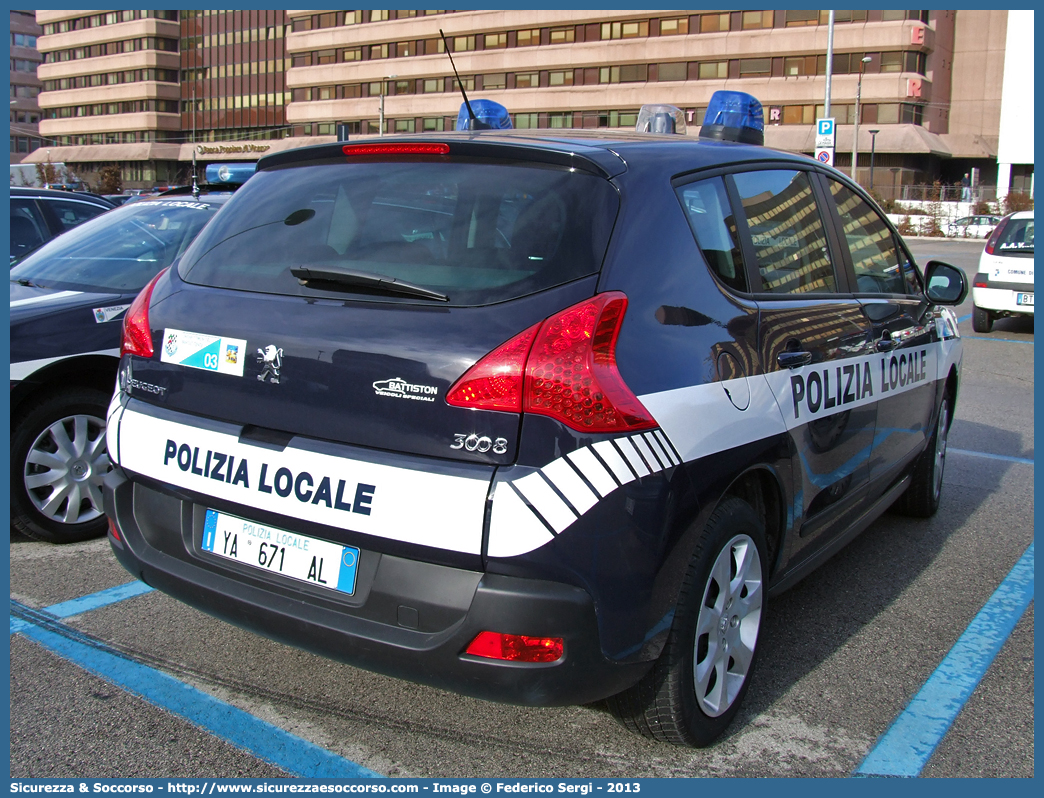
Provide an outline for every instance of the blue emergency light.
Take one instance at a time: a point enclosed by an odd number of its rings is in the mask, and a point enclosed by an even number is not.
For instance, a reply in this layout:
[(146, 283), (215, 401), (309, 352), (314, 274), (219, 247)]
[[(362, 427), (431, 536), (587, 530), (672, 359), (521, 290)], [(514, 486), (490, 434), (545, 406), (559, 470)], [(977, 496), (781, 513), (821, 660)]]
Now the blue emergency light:
[(749, 93), (719, 90), (714, 93), (706, 110), (699, 136), (705, 139), (732, 141), (760, 145), (764, 145), (764, 116), (762, 104)]
[(686, 128), (684, 114), (677, 106), (658, 104), (646, 104), (641, 107), (636, 125), (636, 132), (644, 132), (674, 134), (685, 134)]
[(256, 170), (256, 163), (229, 163), (211, 164), (206, 167), (205, 174), (205, 182), (212, 183), (243, 184)]
[[(492, 129), (512, 129), (512, 124), (509, 113), (504, 106), (493, 101), (482, 99), (470, 100), (471, 108), (477, 120), (487, 125)], [(462, 103), (458, 115), (456, 126), (456, 130), (461, 131), (471, 130), (467, 103)]]

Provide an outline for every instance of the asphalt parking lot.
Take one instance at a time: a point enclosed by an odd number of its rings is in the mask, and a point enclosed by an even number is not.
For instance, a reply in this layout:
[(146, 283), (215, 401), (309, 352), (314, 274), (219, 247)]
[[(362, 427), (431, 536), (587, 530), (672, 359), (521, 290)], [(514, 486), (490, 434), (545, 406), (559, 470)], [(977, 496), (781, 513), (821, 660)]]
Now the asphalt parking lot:
[[(151, 591), (86, 610), (82, 604), (46, 614), (38, 611), (131, 582), (102, 540), (56, 548), (11, 534), (11, 777), (274, 777), (300, 774), (317, 762), (330, 773), (357, 765), (381, 775), (415, 777), (557, 777), (850, 776), (916, 696), (1034, 540), (1034, 333), (1032, 320), (1001, 320), (987, 336), (972, 333), (970, 298), (957, 312), (965, 341), (962, 386), (950, 437), (942, 509), (927, 522), (887, 514), (826, 565), (770, 604), (762, 632), (758, 671), (740, 715), (718, 745), (702, 751), (679, 749), (635, 737), (616, 723), (602, 704), (550, 709), (520, 708), (487, 703), (353, 669), (253, 636)], [(924, 777), (1033, 777), (1033, 607), (1031, 603), (921, 772)], [(975, 273), (981, 241), (913, 240), (911, 245), (921, 264), (935, 256)], [(155, 704), (116, 684), (139, 685)], [(181, 716), (164, 707), (186, 708)]]

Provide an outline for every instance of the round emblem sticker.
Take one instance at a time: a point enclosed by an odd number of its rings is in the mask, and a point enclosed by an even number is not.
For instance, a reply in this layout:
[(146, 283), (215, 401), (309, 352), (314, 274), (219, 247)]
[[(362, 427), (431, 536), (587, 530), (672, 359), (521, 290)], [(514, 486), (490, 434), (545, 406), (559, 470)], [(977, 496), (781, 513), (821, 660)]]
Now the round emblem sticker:
[(354, 566), (356, 561), (356, 555), (354, 551), (346, 549), (343, 553), (342, 558), (344, 566), (350, 568)]

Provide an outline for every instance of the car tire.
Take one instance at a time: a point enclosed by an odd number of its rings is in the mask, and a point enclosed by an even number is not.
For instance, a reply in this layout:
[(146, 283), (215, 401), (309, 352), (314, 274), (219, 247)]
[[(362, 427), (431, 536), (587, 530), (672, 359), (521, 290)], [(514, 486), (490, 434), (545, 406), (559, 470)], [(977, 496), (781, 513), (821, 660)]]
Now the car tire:
[(973, 311), (972, 324), (974, 332), (983, 333), (988, 333), (992, 330), (993, 320), (992, 314), (987, 310), (974, 305)]
[(105, 418), (110, 396), (101, 391), (81, 388), (46, 396), (12, 419), (11, 502), (12, 527), (26, 536), (49, 543), (70, 543), (101, 536), (107, 531), (107, 523), (102, 504), (102, 480), (111, 467), (105, 443)]
[(672, 624), (665, 647), (650, 671), (637, 685), (607, 700), (611, 711), (627, 729), (660, 741), (685, 746), (706, 747), (722, 734), (736, 714), (748, 688), (756, 660), (758, 634), (765, 603), (766, 548), (763, 524), (749, 504), (737, 498), (728, 497), (714, 510), (699, 539), (682, 584)]
[(946, 394), (941, 402), (935, 426), (927, 448), (919, 457), (914, 468), (911, 482), (907, 489), (897, 501), (893, 508), (904, 515), (921, 518), (928, 518), (935, 514), (940, 506), (942, 482), (944, 472), (949, 428), (951, 424), (952, 405), (950, 395)]

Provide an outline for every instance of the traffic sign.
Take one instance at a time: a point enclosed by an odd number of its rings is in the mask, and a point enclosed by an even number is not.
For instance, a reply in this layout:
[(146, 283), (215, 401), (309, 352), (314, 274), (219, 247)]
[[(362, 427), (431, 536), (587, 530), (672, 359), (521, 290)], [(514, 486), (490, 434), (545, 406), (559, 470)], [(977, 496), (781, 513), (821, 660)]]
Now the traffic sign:
[(816, 129), (816, 141), (815, 145), (817, 149), (835, 148), (835, 118), (822, 118), (817, 120)]
[(834, 166), (834, 149), (832, 148), (816, 148), (815, 155), (816, 160), (823, 164), (830, 166)]

